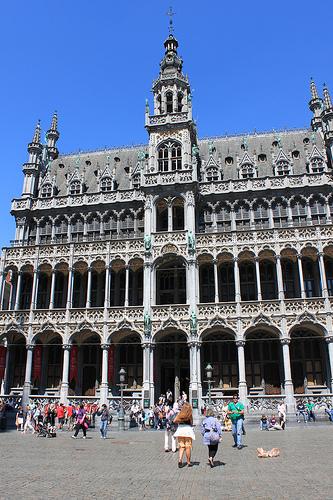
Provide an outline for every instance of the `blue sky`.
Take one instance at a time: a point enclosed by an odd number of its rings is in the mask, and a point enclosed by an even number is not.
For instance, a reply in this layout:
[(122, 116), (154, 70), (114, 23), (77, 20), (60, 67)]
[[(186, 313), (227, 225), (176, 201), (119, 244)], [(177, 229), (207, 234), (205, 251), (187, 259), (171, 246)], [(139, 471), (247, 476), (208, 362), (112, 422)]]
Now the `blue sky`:
[[(0, 144), (1, 172), (0, 195), (1, 224), (0, 245), (7, 245), (14, 236), (14, 224), (9, 212), (11, 199), (21, 195), (23, 177), (21, 167), (27, 157), (26, 146), (31, 139), (36, 121), (40, 117), (44, 131), (48, 129), (53, 111), (58, 110), (61, 137), (58, 144), (60, 153), (147, 142), (144, 126), (144, 104), (147, 97), (151, 100), (151, 82), (157, 75), (163, 51), (163, 42), (168, 32), (167, 11), (171, 0), (125, 0), (121, 2), (109, 0), (10, 0), (1, 4), (0, 35), (0, 61), (2, 72), (0, 83)], [(175, 32), (180, 44), (179, 52), (184, 60), (184, 71), (189, 75), (192, 86), (194, 112), (200, 137), (265, 130), (308, 126), (311, 117), (308, 109), (310, 76), (314, 78), (321, 90), (323, 82), (327, 83), (333, 95), (332, 34), (333, 9), (331, 0), (316, 2), (308, 0), (251, 1), (206, 0), (173, 0)]]

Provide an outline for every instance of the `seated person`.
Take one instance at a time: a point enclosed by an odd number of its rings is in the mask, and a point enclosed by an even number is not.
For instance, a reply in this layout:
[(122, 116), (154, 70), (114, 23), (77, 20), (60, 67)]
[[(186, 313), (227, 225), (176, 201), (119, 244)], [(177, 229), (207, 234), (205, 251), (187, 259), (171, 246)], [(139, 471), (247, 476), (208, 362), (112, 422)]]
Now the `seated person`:
[(308, 421), (313, 420), (314, 423), (316, 420), (315, 416), (314, 411), (315, 404), (313, 402), (309, 402), (305, 405), (307, 410), (308, 416)]
[(262, 415), (261, 419), (260, 420), (260, 430), (269, 430), (268, 427), (269, 423), (268, 422), (268, 417), (266, 415)]
[(272, 416), (269, 421), (269, 430), (282, 430), (282, 428), (280, 424), (279, 424), (277, 419), (274, 414)]

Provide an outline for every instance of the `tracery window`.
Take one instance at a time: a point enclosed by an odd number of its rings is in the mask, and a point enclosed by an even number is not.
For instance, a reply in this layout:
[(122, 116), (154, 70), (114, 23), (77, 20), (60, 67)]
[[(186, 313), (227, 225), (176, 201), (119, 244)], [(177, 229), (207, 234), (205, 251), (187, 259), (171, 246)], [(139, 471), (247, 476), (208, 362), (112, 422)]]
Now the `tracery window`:
[(133, 213), (131, 213), (127, 211), (127, 212), (122, 215), (120, 219), (120, 236), (124, 238), (133, 238), (134, 236), (134, 217)]
[(217, 231), (226, 231), (231, 229), (231, 208), (225, 204), (221, 204), (215, 209), (215, 213), (216, 221)]
[(183, 95), (180, 91), (177, 96), (177, 110), (178, 112), (182, 112), (183, 104)]
[(42, 245), (43, 244), (51, 243), (52, 227), (52, 222), (48, 219), (41, 222), (39, 230), (39, 241)]
[(213, 167), (209, 167), (206, 171), (206, 180), (207, 182), (218, 181), (219, 179), (219, 173), (217, 168)]
[(109, 177), (104, 177), (103, 179), (102, 177), (100, 184), (100, 188), (102, 192), (107, 192), (112, 191), (112, 179)]
[(289, 175), (290, 173), (290, 164), (286, 161), (282, 161), (282, 160), (277, 163), (275, 173), (276, 175), (281, 176)]
[(169, 113), (173, 113), (173, 93), (171, 92), (167, 92), (166, 95), (166, 112)]
[(117, 218), (116, 214), (112, 213), (108, 213), (105, 217), (103, 227), (104, 231), (104, 235), (112, 239), (117, 237)]
[(246, 163), (241, 166), (240, 173), (241, 178), (246, 179), (255, 177), (255, 168), (252, 164), (248, 163)]
[(140, 174), (135, 174), (132, 179), (132, 187), (135, 189), (139, 189), (140, 187)]
[(311, 199), (310, 204), (311, 215), (312, 223), (315, 224), (319, 224), (326, 223), (326, 214), (325, 201), (320, 197), (316, 197)]
[(235, 214), (236, 228), (239, 229), (248, 229), (250, 226), (250, 209), (249, 205), (245, 203), (243, 204), (239, 203), (241, 204), (236, 205), (234, 209)]
[(48, 183), (42, 186), (40, 196), (43, 198), (48, 198), (52, 196), (52, 185)]
[(67, 242), (68, 234), (68, 223), (66, 219), (62, 218), (55, 223), (55, 241), (58, 243), (62, 243)]
[(100, 239), (100, 221), (99, 217), (95, 214), (90, 217), (87, 222), (87, 232), (88, 238), (89, 240), (93, 240)]
[(288, 207), (286, 202), (281, 200), (277, 200), (272, 204), (274, 227), (287, 227), (288, 223)]
[(74, 195), (82, 193), (81, 192), (81, 185), (80, 181), (72, 181), (70, 185), (70, 191), (69, 189), (70, 195)]
[(301, 199), (297, 198), (296, 199), (292, 201), (291, 205), (292, 211), (293, 224), (296, 225), (301, 225), (306, 223), (307, 215), (307, 209), (305, 201)]
[(158, 168), (159, 172), (163, 172), (179, 170), (182, 168), (182, 148), (179, 142), (169, 142), (167, 143), (163, 143), (158, 149)]
[(254, 204), (254, 221), (255, 227), (261, 229), (268, 228), (269, 226), (269, 222), (268, 207), (267, 203), (266, 203), (262, 201), (259, 201)]
[(72, 222), (71, 229), (71, 241), (77, 242), (83, 240), (84, 228), (84, 223), (82, 218), (77, 218)]
[(311, 159), (310, 168), (310, 173), (321, 173), (323, 172), (325, 168), (323, 159), (319, 157), (315, 157)]

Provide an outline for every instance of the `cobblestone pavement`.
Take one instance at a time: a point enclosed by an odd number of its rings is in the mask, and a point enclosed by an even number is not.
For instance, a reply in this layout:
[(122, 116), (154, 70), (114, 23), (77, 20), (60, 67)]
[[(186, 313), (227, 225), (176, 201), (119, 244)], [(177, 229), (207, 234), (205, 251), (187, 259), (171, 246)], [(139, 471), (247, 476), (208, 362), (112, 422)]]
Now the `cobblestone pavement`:
[[(0, 434), (0, 499), (37, 499), (54, 498), (89, 499), (93, 498), (126, 499), (239, 499), (299, 499), (303, 498), (324, 499), (333, 499), (332, 465), (333, 461), (333, 425), (310, 425), (306, 428), (302, 424), (282, 432), (261, 432), (255, 428), (249, 428), (245, 440), (246, 447), (242, 450), (233, 449), (231, 433), (225, 433), (216, 458), (220, 460), (220, 465), (211, 470), (207, 464), (207, 449), (202, 443), (198, 432), (193, 451), (194, 468), (177, 469), (177, 454), (165, 453), (163, 449), (164, 431), (144, 431), (130, 430), (122, 433), (112, 430), (107, 440), (100, 439), (98, 431), (88, 431), (88, 438), (73, 440), (67, 431), (58, 434), (56, 439), (39, 438), (12, 431)], [(269, 449), (274, 446), (281, 448), (281, 456), (273, 459), (257, 459), (255, 450), (259, 446)]]

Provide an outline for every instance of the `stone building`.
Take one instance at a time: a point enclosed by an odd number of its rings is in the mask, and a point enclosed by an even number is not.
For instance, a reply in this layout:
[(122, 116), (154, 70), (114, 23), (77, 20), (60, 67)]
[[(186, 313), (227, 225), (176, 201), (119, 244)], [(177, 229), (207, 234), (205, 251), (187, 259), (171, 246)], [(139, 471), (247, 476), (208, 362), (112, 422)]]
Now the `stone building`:
[(177, 40), (171, 32), (167, 39), (158, 77), (153, 83), (153, 110), (146, 103), (145, 124), (149, 137), (147, 145), (61, 155), (56, 147), (59, 136), (56, 113), (42, 145), (40, 123), (36, 128), (23, 169), (24, 178), (22, 196), (13, 200), (11, 212), (16, 221), (15, 240), (3, 250), (1, 263), (0, 362), (1, 394), (23, 394), (25, 401), (32, 395), (67, 398), (87, 397), (113, 401), (118, 397), (118, 369), (126, 369), (126, 398), (141, 398), (146, 407), (168, 389), (187, 392), (194, 407), (200, 407), (207, 396), (205, 365), (213, 366), (212, 398), (216, 405), (238, 390), (249, 411), (268, 408), (284, 398), (290, 410), (299, 396), (327, 402), (331, 398), (333, 379), (333, 225), (332, 165), (333, 151), (333, 108), (328, 88), (324, 87), (322, 99), (311, 81), (311, 129), (198, 139), (193, 117), (190, 84), (183, 71)]

